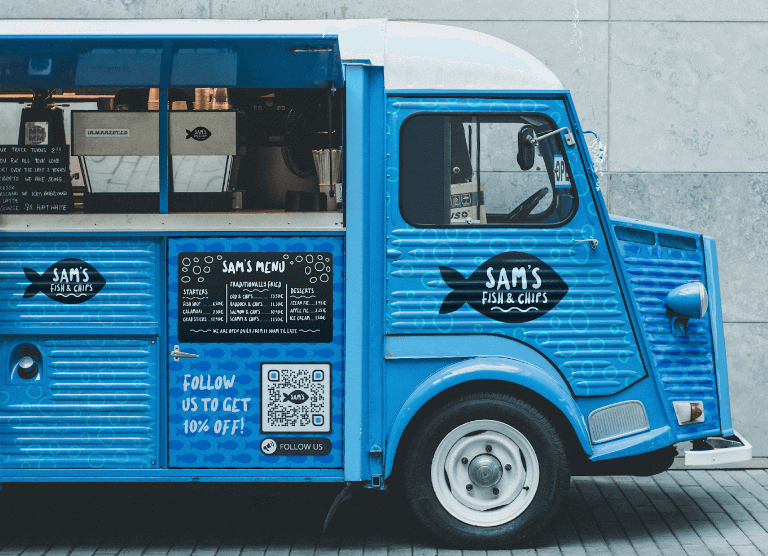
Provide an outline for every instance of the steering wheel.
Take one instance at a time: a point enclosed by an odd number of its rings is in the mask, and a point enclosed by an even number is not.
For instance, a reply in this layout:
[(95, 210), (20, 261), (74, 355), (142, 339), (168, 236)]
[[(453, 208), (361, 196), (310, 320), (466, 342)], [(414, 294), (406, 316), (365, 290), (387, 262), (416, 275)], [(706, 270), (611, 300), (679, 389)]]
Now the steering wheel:
[(510, 212), (502, 221), (506, 223), (518, 223), (522, 222), (526, 219), (541, 200), (545, 197), (550, 188), (544, 187), (526, 199)]

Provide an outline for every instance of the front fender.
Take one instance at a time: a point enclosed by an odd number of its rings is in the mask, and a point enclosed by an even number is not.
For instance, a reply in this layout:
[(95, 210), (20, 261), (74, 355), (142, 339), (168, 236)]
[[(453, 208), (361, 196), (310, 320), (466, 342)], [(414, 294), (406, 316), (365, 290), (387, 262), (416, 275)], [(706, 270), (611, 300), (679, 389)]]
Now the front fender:
[(430, 376), (418, 385), (402, 405), (388, 434), (385, 464), (385, 477), (389, 476), (393, 468), (396, 451), (401, 438), (408, 424), (421, 408), (430, 400), (440, 393), (456, 385), (481, 380), (492, 380), (506, 382), (524, 387), (540, 395), (556, 406), (568, 420), (576, 434), (586, 454), (591, 455), (591, 446), (581, 412), (562, 379), (558, 380), (541, 368), (513, 358), (495, 356), (471, 358), (446, 366)]

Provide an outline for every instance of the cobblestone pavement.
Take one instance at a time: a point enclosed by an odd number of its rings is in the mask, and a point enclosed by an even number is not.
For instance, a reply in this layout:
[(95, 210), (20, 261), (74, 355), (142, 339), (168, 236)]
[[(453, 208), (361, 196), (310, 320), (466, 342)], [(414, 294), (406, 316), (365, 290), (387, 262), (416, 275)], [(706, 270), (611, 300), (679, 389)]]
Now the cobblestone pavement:
[(554, 524), (530, 546), (494, 551), (441, 549), (424, 536), (397, 497), (365, 491), (342, 505), (325, 535), (320, 533), (322, 522), (341, 485), (290, 484), (284, 485), (174, 484), (4, 484), (0, 496), (2, 527), (0, 531), (0, 556), (425, 556), (688, 555), (768, 555), (768, 471), (671, 471), (651, 478), (615, 477), (580, 477), (572, 479), (568, 500)]

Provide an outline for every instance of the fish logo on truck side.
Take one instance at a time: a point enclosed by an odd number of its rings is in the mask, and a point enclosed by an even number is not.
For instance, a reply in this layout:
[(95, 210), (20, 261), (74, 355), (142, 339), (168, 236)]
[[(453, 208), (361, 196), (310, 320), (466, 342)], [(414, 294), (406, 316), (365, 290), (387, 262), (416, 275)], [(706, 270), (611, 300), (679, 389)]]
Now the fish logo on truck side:
[(513, 251), (499, 254), (483, 262), (467, 279), (457, 270), (444, 266), (439, 267), (444, 282), (453, 290), (445, 297), (439, 310), (440, 314), (451, 313), (461, 308), (465, 303), (478, 312), (496, 321), (513, 324), (529, 322), (542, 316), (551, 310), (564, 298), (568, 291), (568, 286), (558, 274), (546, 263), (534, 256), (526, 253)]
[(41, 291), (54, 301), (66, 304), (79, 304), (88, 301), (101, 291), (106, 284), (106, 279), (90, 264), (80, 259), (74, 258), (67, 258), (54, 263), (46, 270), (41, 275), (29, 268), (23, 267), (24, 274), (30, 282), (24, 293), (23, 299), (31, 298)]

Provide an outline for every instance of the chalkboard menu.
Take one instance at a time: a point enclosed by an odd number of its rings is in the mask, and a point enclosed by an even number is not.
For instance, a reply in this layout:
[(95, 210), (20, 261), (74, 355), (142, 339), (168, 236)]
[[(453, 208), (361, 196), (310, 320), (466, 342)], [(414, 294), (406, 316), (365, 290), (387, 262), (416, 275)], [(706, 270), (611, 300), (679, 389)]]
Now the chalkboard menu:
[(0, 213), (68, 213), (72, 202), (71, 180), (69, 164), (69, 146), (35, 145), (36, 146), (0, 145)]
[(301, 343), (327, 343), (332, 341), (332, 254), (327, 252), (309, 253), (237, 253), (183, 252), (178, 255), (179, 281), (178, 333), (180, 342), (205, 343), (250, 342)]

